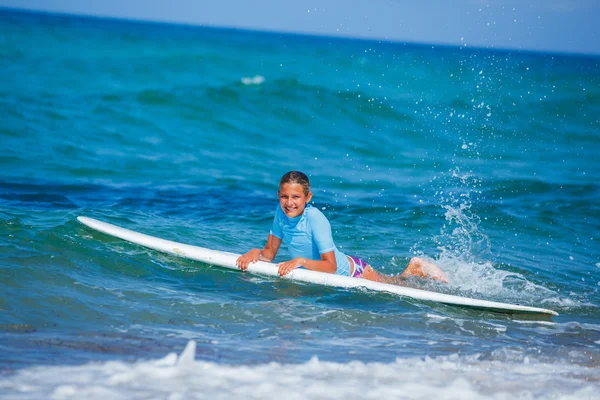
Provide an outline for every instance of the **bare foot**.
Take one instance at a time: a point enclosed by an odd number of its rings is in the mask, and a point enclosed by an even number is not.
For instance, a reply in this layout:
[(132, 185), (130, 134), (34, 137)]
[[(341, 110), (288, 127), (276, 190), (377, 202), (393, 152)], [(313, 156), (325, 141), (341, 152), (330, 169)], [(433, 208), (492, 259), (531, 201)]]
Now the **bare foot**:
[(418, 257), (413, 257), (410, 261), (407, 267), (403, 273), (398, 277), (405, 279), (414, 276), (424, 278), (430, 278), (434, 280), (438, 280), (444, 283), (448, 283), (448, 279), (446, 274), (436, 265)]

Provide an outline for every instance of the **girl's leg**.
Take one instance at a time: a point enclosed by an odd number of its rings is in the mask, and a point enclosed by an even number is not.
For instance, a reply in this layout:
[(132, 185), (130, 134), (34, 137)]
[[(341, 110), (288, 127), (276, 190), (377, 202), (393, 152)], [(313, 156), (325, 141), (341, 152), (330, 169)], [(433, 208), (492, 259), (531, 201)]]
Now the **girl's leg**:
[(381, 274), (376, 271), (368, 264), (363, 260), (359, 258), (352, 256), (347, 256), (349, 262), (351, 267), (350, 276), (369, 280), (377, 282), (386, 283), (395, 283), (392, 277)]
[(396, 282), (393, 281), (393, 278), (379, 273), (373, 269), (370, 265), (367, 265), (364, 270), (363, 274), (360, 277), (360, 278), (383, 283), (391, 283), (395, 284)]
[(366, 266), (363, 273), (360, 277), (361, 278), (377, 282), (396, 284), (402, 285), (403, 281), (413, 276), (424, 278), (429, 278), (447, 283), (448, 283), (447, 275), (437, 266), (420, 258), (415, 257), (411, 259), (407, 267), (403, 273), (397, 276), (393, 276), (393, 277), (381, 274), (376, 271), (369, 265)]
[(446, 274), (436, 265), (418, 257), (413, 257), (410, 261), (407, 267), (403, 273), (399, 275), (400, 278), (405, 279), (414, 276), (424, 278), (430, 278), (434, 280), (438, 280), (448, 284), (448, 279)]

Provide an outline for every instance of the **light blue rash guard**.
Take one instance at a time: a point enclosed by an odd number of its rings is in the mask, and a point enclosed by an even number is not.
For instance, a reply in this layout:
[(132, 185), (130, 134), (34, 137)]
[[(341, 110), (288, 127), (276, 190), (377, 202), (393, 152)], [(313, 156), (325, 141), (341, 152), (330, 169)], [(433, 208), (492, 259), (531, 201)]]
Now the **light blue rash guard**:
[(329, 222), (322, 212), (308, 204), (307, 204), (303, 214), (297, 217), (291, 218), (287, 217), (280, 206), (278, 204), (270, 234), (282, 240), (288, 247), (289, 252), (292, 258), (302, 257), (314, 260), (321, 260), (320, 255), (329, 252), (334, 251), (337, 265), (336, 274), (346, 276), (350, 276), (350, 266), (346, 255), (338, 250), (333, 241), (331, 227)]

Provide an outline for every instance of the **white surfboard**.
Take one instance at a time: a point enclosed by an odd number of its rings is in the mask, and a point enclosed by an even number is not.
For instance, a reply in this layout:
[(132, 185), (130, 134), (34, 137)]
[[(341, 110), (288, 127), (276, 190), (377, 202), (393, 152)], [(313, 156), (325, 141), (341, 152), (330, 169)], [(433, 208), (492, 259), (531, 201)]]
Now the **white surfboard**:
[[(297, 269), (282, 277), (287, 279), (330, 286), (346, 288), (363, 288), (375, 291), (391, 293), (413, 299), (496, 312), (553, 316), (558, 315), (555, 311), (541, 308), (490, 301), (476, 299), (439, 293), (389, 284), (302, 269)], [(217, 266), (238, 270), (236, 263), (239, 254), (220, 251), (180, 243), (151, 236), (123, 228), (87, 217), (79, 216), (78, 221), (95, 230), (130, 242), (163, 252)], [(261, 261), (249, 265), (248, 272), (273, 276), (278, 276), (278, 269), (276, 264)]]

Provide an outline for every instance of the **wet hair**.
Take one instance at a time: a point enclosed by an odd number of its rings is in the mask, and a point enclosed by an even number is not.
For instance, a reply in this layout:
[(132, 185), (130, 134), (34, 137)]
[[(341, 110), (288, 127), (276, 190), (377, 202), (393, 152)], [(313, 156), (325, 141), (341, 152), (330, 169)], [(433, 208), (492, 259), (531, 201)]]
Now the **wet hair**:
[(299, 171), (290, 171), (285, 174), (281, 177), (279, 184), (280, 188), (284, 183), (293, 183), (301, 185), (303, 189), (303, 193), (307, 196), (310, 191), (310, 184), (309, 179), (306, 174)]

